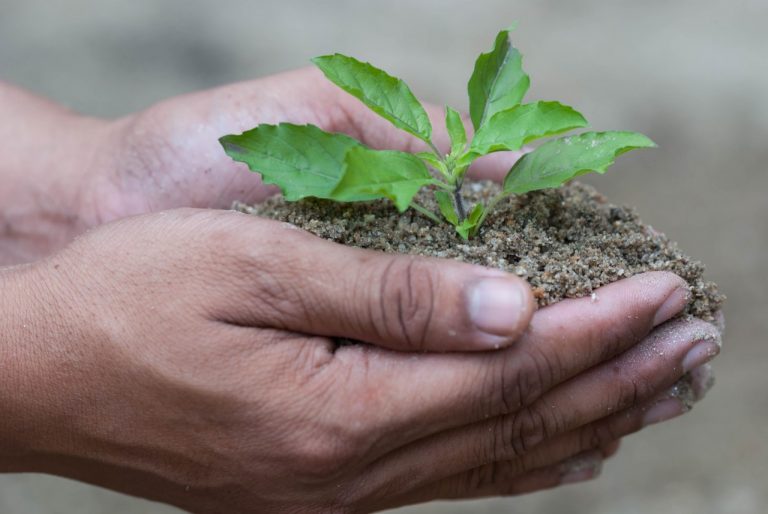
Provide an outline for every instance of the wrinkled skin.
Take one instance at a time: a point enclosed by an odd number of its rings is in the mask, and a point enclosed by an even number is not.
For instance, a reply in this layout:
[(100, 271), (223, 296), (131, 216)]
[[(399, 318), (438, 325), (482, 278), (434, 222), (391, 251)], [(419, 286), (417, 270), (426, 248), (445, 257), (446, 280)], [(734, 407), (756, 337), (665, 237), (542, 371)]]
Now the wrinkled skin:
[[(705, 363), (717, 354), (718, 329), (698, 320), (671, 320), (688, 301), (684, 282), (672, 274), (650, 272), (600, 289), (599, 301), (567, 300), (535, 312), (530, 290), (516, 277), (474, 265), (340, 247), (281, 223), (230, 212), (175, 207), (227, 207), (233, 200), (258, 201), (273, 192), (224, 156), (215, 139), (262, 122), (308, 122), (358, 137), (374, 147), (416, 149), (412, 140), (321, 80), (318, 73), (304, 70), (170, 100), (136, 115), (112, 122), (56, 116), (72, 123), (59, 158), (78, 194), (62, 189), (57, 220), (72, 219), (65, 231), (72, 236), (97, 226), (73, 242), (62, 236), (18, 237), (5, 246), (17, 262), (48, 256), (31, 264), (0, 270), (0, 325), (4, 362), (14, 363), (0, 385), (0, 470), (59, 474), (199, 512), (365, 512), (437, 499), (519, 494), (595, 477), (601, 460), (614, 453), (622, 436), (682, 413), (684, 406), (665, 391), (686, 371), (694, 370), (697, 391), (704, 391)], [(477, 321), (477, 288), (490, 283), (514, 292), (515, 306)], [(497, 178), (514, 156), (501, 156), (480, 163), (473, 173)], [(333, 337), (346, 337), (369, 343), (338, 347)], [(83, 138), (77, 152), (66, 153), (75, 137)], [(439, 146), (447, 144), (435, 121)]]

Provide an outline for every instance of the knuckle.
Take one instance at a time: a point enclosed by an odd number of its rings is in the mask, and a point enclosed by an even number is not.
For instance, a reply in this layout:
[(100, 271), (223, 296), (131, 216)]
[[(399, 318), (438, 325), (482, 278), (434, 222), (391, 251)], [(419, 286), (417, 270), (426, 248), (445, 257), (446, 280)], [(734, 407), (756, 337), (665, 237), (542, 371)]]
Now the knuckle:
[(614, 411), (619, 411), (637, 404), (648, 397), (655, 391), (650, 381), (643, 377), (627, 377), (616, 384), (617, 391), (615, 399)]
[(506, 449), (510, 457), (521, 456), (527, 453), (534, 447), (551, 436), (554, 431), (553, 426), (557, 425), (557, 419), (550, 413), (555, 410), (543, 410), (533, 406), (522, 410), (509, 417), (508, 426), (505, 439)]
[(331, 481), (343, 474), (351, 464), (355, 462), (359, 456), (355, 442), (338, 436), (322, 436), (320, 437), (307, 437), (299, 446), (299, 452), (295, 459), (301, 473), (314, 482), (326, 482)]
[(423, 350), (426, 344), (427, 335), (430, 329), (435, 311), (439, 276), (425, 259), (412, 256), (397, 256), (389, 259), (381, 272), (378, 283), (379, 314), (374, 319), (378, 324), (377, 332), (381, 335), (403, 341), (413, 350)]
[(536, 347), (530, 347), (520, 356), (521, 362), (517, 372), (515, 384), (519, 398), (517, 407), (529, 405), (541, 396), (548, 388), (552, 384), (556, 382), (563, 368), (557, 356), (551, 357)]
[(513, 478), (521, 472), (519, 463), (512, 461), (500, 461), (489, 463), (474, 469), (467, 473), (461, 486), (464, 493), (481, 493), (489, 491), (503, 495), (511, 492), (511, 486), (514, 482)]
[(475, 492), (481, 490), (495, 474), (496, 463), (494, 462), (486, 465), (475, 468), (466, 473), (461, 480), (457, 482), (456, 486), (458, 494)]
[(489, 450), (486, 455), (482, 455), (482, 461), (487, 462), (495, 462), (517, 458), (525, 451), (519, 440), (518, 428), (514, 416), (503, 416), (496, 419), (490, 431), (491, 435)]

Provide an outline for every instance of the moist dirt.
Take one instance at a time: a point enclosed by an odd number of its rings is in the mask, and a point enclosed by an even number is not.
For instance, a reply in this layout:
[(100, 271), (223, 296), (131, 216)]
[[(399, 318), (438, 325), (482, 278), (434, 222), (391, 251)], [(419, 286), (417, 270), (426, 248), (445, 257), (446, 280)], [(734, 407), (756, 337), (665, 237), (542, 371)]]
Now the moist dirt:
[[(688, 282), (692, 294), (685, 313), (712, 322), (724, 299), (715, 284), (704, 279), (704, 265), (687, 256), (662, 233), (643, 223), (632, 208), (613, 205), (592, 187), (575, 181), (561, 188), (529, 193), (500, 202), (475, 237), (467, 241), (460, 238), (448, 223), (438, 224), (412, 209), (401, 214), (388, 202), (383, 201), (349, 204), (313, 199), (290, 203), (277, 196), (255, 206), (236, 204), (236, 210), (291, 223), (320, 237), (345, 245), (375, 250), (453, 259), (497, 268), (516, 274), (530, 282), (540, 307), (565, 299), (589, 296), (599, 302), (595, 289), (607, 284), (645, 271), (668, 271), (676, 273)], [(498, 192), (498, 185), (490, 182), (475, 182), (464, 187), (468, 206), (480, 201), (486, 202)], [(438, 213), (431, 190), (423, 190), (417, 198), (418, 203)]]

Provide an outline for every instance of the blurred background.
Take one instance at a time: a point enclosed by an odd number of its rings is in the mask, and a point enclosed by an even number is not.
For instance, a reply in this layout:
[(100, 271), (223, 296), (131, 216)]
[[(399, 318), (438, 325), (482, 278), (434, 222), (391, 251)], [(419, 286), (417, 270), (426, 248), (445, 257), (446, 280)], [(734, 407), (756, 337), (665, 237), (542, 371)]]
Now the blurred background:
[[(635, 205), (645, 220), (678, 241), (683, 249), (708, 264), (708, 274), (728, 294), (726, 348), (714, 365), (719, 381), (706, 400), (687, 416), (629, 438), (597, 482), (524, 497), (474, 502), (433, 504), (400, 511), (411, 513), (493, 512), (598, 514), (659, 512), (752, 514), (766, 512), (768, 501), (768, 289), (765, 266), (768, 247), (768, 5), (765, 0), (598, 1), (512, 0), (267, 1), (118, 0), (0, 0), (0, 78), (50, 97), (84, 113), (112, 117), (138, 110), (166, 97), (306, 65), (312, 56), (338, 51), (370, 61), (407, 80), (420, 97), (466, 110), (465, 85), (477, 53), (488, 50), (497, 31), (516, 19), (520, 25), (513, 37), (533, 81), (529, 98), (556, 99), (579, 108), (597, 129), (638, 129), (660, 143), (660, 149), (627, 157), (595, 185), (616, 203)], [(57, 478), (30, 475), (0, 475), (0, 512), (13, 514), (174, 513), (178, 510)]]

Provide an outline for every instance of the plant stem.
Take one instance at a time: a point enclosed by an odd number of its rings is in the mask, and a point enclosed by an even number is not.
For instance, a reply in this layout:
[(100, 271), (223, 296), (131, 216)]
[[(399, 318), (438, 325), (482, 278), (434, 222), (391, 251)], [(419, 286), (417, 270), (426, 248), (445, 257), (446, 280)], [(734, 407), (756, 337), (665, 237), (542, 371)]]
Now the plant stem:
[(444, 156), (443, 155), (437, 147), (430, 141), (429, 140), (428, 144), (435, 155), (442, 160)]
[(466, 209), (461, 193), (461, 189), (463, 184), (463, 180), (458, 180), (456, 184), (453, 192), (456, 211), (459, 223), (463, 222), (467, 218)]
[(429, 218), (433, 221), (439, 224), (441, 223), (441, 220), (432, 212), (426, 208), (420, 205), (415, 202), (410, 203), (410, 207)]

